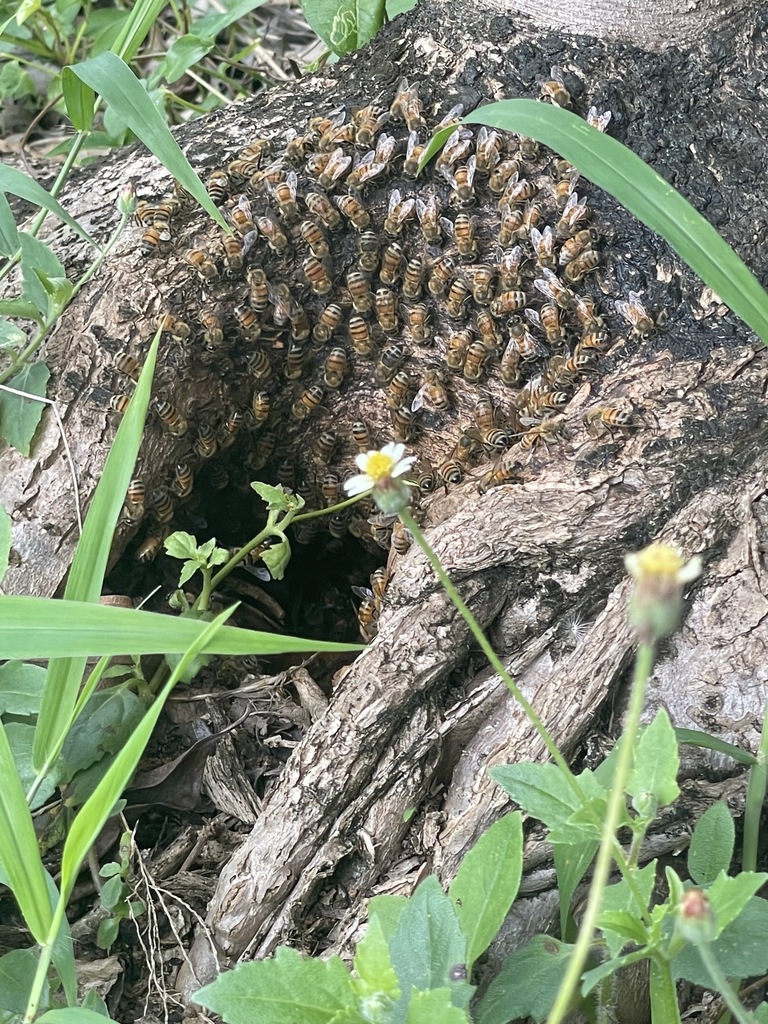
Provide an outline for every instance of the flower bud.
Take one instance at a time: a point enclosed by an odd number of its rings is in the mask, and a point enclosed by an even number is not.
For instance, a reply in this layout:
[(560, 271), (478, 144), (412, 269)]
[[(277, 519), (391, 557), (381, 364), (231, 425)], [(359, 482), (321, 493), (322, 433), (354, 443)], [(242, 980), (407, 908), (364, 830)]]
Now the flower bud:
[(629, 554), (625, 557), (626, 568), (636, 581), (630, 603), (629, 618), (642, 642), (653, 642), (671, 633), (679, 623), (682, 610), (682, 586), (700, 575), (702, 567), (700, 556), (694, 556), (687, 564), (677, 549), (662, 543), (654, 543), (640, 552)]
[(714, 941), (718, 933), (716, 918), (706, 893), (702, 890), (694, 888), (686, 891), (678, 905), (675, 927), (678, 934), (687, 941), (695, 945)]

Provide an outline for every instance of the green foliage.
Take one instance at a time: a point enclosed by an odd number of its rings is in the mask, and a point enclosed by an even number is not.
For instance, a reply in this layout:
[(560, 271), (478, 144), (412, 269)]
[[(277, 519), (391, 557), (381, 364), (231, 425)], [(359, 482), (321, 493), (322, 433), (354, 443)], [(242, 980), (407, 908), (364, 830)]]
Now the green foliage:
[(700, 885), (712, 884), (720, 873), (728, 871), (733, 855), (735, 840), (735, 826), (727, 805), (722, 801), (718, 801), (706, 810), (696, 824), (690, 843), (687, 861), (690, 874), (693, 881)]
[(478, 1008), (477, 1017), (478, 1024), (505, 1024), (515, 1018), (530, 1016), (537, 1022), (545, 1020), (552, 1006), (555, 995), (564, 976), (569, 956), (573, 948), (549, 936), (539, 935), (533, 937), (524, 947), (507, 957), (499, 973), (489, 987)]
[(131, 874), (130, 853), (132, 837), (131, 832), (125, 832), (121, 838), (120, 851), (120, 861), (104, 864), (99, 873), (102, 878), (106, 879), (99, 892), (100, 904), (111, 914), (100, 922), (97, 935), (97, 942), (102, 948), (109, 949), (116, 939), (121, 920), (136, 918), (146, 910), (141, 900), (130, 900), (131, 888), (129, 882)]
[(360, 48), (372, 39), (383, 25), (385, 14), (385, 0), (303, 0), (302, 8), (305, 16), (310, 25), (332, 52), (340, 56)]

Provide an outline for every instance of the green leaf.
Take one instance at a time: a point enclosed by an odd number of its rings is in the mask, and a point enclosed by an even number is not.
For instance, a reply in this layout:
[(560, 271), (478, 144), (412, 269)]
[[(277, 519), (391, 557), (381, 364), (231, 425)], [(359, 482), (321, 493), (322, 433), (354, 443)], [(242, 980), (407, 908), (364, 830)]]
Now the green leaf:
[(117, 115), (162, 163), (173, 177), (187, 190), (228, 234), (230, 228), (212, 201), (206, 190), (140, 82), (122, 60), (113, 53), (106, 52), (90, 60), (72, 66), (72, 72), (103, 98)]
[(249, 486), (266, 502), (268, 511), (289, 511), (296, 507), (296, 496), (287, 492), (280, 486), (269, 485), (258, 481), (253, 481)]
[(81, 1006), (61, 1008), (48, 1011), (36, 1019), (36, 1024), (116, 1024), (111, 1018)]
[(364, 998), (381, 996), (382, 1000), (391, 1003), (397, 1000), (401, 994), (397, 977), (393, 967), (386, 935), (380, 918), (373, 917), (369, 920), (363, 939), (358, 943), (353, 963), (357, 976), (353, 981), (354, 991)]
[[(395, 1019), (402, 1019), (402, 1012), (408, 1007), (413, 989), (423, 990), (446, 987), (457, 967), (466, 964), (467, 941), (462, 932), (452, 901), (442, 890), (436, 876), (429, 876), (419, 886), (408, 902), (389, 941), (391, 956), (402, 994), (393, 1012)], [(453, 1004), (466, 1009), (472, 991), (471, 987), (463, 981), (452, 986)]]
[(93, 90), (74, 75), (71, 68), (66, 67), (62, 70), (61, 77), (62, 90), (67, 113), (76, 131), (86, 133), (92, 129), (95, 105), (95, 95)]
[[(4, 507), (0, 504), (0, 584), (9, 566), (9, 559), (12, 542), (12, 525), (10, 517)], [(0, 715), (3, 709), (0, 706)]]
[(401, 916), (408, 904), (407, 897), (387, 894), (373, 897), (368, 904), (369, 921), (376, 917), (388, 942), (390, 940), (398, 925)]
[(728, 877), (722, 872), (707, 890), (707, 894), (712, 909), (716, 917), (719, 934), (739, 916), (750, 899), (762, 886), (768, 878), (768, 874), (761, 872), (743, 872), (735, 877)]
[(559, 898), (561, 935), (567, 938), (567, 930), (571, 901), (578, 885), (586, 873), (599, 847), (599, 841), (577, 843), (555, 844), (553, 848), (553, 859), (557, 877)]
[[(625, 878), (613, 885), (607, 886), (603, 893), (602, 910), (607, 913), (625, 911), (639, 923), (643, 914), (648, 911), (655, 882), (657, 862), (653, 860), (642, 868), (634, 869), (632, 875), (635, 888), (644, 902), (642, 906), (638, 906), (634, 893)], [(601, 925), (604, 929), (604, 936), (610, 954), (613, 958), (619, 954), (626, 942), (626, 936), (621, 933), (611, 932), (605, 925)]]
[(22, 258), (21, 264), (23, 284), (22, 293), (24, 300), (34, 303), (43, 318), (55, 316), (60, 310), (61, 305), (55, 295), (55, 289), (50, 282), (66, 282), (66, 274), (64, 268), (52, 250), (45, 244), (23, 230), (19, 235)]
[(194, 994), (194, 1001), (223, 1016), (229, 1024), (296, 1024), (329, 1024), (336, 1014), (353, 1006), (352, 979), (345, 965), (336, 955), (328, 960), (304, 957), (294, 950), (281, 946), (272, 960), (241, 964), (233, 970), (220, 975), (217, 980)]
[[(564, 825), (580, 805), (577, 795), (564, 779), (562, 771), (555, 765), (525, 763), (491, 768), (489, 774), (514, 800), (532, 816), (542, 821), (551, 829)], [(607, 793), (588, 770), (577, 779), (587, 800), (594, 798), (605, 799)]]
[(198, 546), (196, 538), (192, 535), (183, 531), (178, 531), (171, 534), (164, 542), (164, 546), (168, 554), (172, 557), (179, 559), (192, 559), (197, 556)]
[[(714, 228), (666, 181), (629, 149), (611, 137), (592, 128), (586, 121), (563, 109), (531, 100), (518, 99), (501, 101), (481, 108), (464, 119), (465, 123), (485, 124), (532, 137), (549, 146), (578, 168), (581, 174), (608, 192), (652, 230), (663, 236), (680, 257), (768, 344), (768, 296), (760, 283)], [(421, 166), (428, 161), (442, 143), (436, 139), (427, 148)]]
[[(768, 971), (768, 901), (755, 897), (748, 901), (742, 913), (725, 928), (711, 947), (713, 955), (727, 978), (742, 978), (762, 975)], [(711, 977), (701, 960), (698, 950), (694, 945), (687, 945), (673, 960), (671, 966), (675, 979), (682, 978), (708, 989), (712, 987)]]
[(757, 1024), (768, 1024), (768, 1002), (764, 1002), (757, 1006), (753, 1012), (754, 1017)]
[(106, 690), (99, 690), (93, 694), (68, 732), (61, 753), (62, 773), (66, 780), (72, 779), (75, 774), (102, 760), (105, 755), (117, 753), (128, 739), (144, 716), (145, 704), (133, 692), (121, 686)]
[(289, 540), (285, 535), (281, 535), (281, 541), (277, 544), (273, 544), (262, 552), (261, 558), (274, 580), (282, 580), (291, 557), (291, 549)]
[[(38, 966), (39, 954), (29, 949), (15, 949), (0, 957), (0, 1009), (23, 1015), (26, 1011)], [(50, 997), (49, 986), (46, 981), (41, 1002), (45, 1007)]]
[[(0, 314), (35, 320), (39, 322), (39, 313), (36, 304), (19, 298), (0, 299)], [(25, 337), (22, 332), (22, 337)]]
[(630, 773), (626, 790), (633, 798), (634, 805), (639, 809), (637, 800), (646, 800), (649, 794), (657, 806), (666, 806), (674, 802), (680, 792), (676, 779), (679, 768), (679, 758), (675, 734), (667, 712), (662, 708), (657, 713), (653, 720), (641, 733), (635, 745), (633, 769)]
[[(27, 341), (27, 336), (24, 331), (15, 324), (5, 320), (0, 320), (0, 349), (15, 349), (20, 351)], [(38, 313), (35, 309), (35, 317)]]
[(705, 749), (710, 749), (725, 754), (740, 763), (751, 766), (757, 763), (757, 757), (749, 751), (711, 735), (695, 730), (676, 728), (675, 732), (678, 743), (696, 746)]
[(98, 245), (84, 229), (61, 206), (58, 201), (54, 198), (33, 179), (17, 169), (0, 163), (0, 192), (9, 192), (22, 198), (52, 213), (65, 223), (83, 239), (98, 249)]
[(478, 1024), (506, 1024), (514, 1018), (532, 1016), (536, 1022), (544, 1021), (551, 1008), (566, 970), (569, 957), (575, 947), (564, 944), (549, 936), (536, 935), (524, 947), (507, 957), (498, 974), (491, 983), (477, 1010), (476, 1016)]
[(630, 941), (639, 944), (645, 944), (648, 939), (647, 931), (641, 920), (634, 913), (624, 910), (600, 912), (598, 919), (598, 926), (604, 934), (607, 932), (614, 933), (614, 937), (618, 937), (620, 941), (614, 943), (615, 949), (620, 950), (626, 942)]
[(688, 869), (692, 879), (700, 886), (713, 882), (721, 872), (727, 873), (733, 856), (735, 837), (735, 825), (730, 811), (725, 801), (718, 801), (707, 809), (696, 824), (692, 835), (687, 858)]
[[(0, 390), (0, 435), (25, 456), (30, 454), (32, 442), (44, 410), (45, 403), (29, 398), (13, 394), (5, 390)], [(30, 395), (45, 397), (46, 387), (51, 373), (43, 362), (27, 363), (19, 372), (7, 382), (7, 386)]]
[(171, 45), (158, 71), (160, 77), (168, 83), (172, 84), (184, 75), (189, 69), (212, 50), (216, 42), (210, 38), (202, 38), (198, 35), (188, 34), (175, 39)]
[(360, 48), (373, 38), (383, 24), (385, 5), (384, 0), (373, 0), (367, 3), (363, 0), (304, 0), (302, 7), (304, 15), (312, 28), (328, 47), (339, 56)]
[(444, 988), (438, 988), (425, 991), (414, 991), (409, 1004), (408, 1011), (407, 1024), (436, 1024), (439, 1020), (439, 1024), (468, 1024), (469, 1018), (466, 1012), (451, 1003), (451, 990)]
[(400, 15), (406, 13), (415, 7), (418, 0), (387, 0), (386, 7), (387, 19), (391, 20)]
[(45, 874), (40, 857), (35, 830), (5, 730), (0, 722), (0, 777), (3, 781), (0, 787), (0, 835), (4, 836), (0, 848), (0, 865), (12, 890), (28, 928), (38, 943), (44, 943), (50, 930), (52, 913)]
[[(10, 257), (15, 253), (19, 246), (19, 234), (13, 213), (4, 193), (0, 190), (0, 255)], [(0, 304), (0, 310), (2, 310), (2, 304)]]
[[(5, 657), (22, 659), (96, 656), (124, 654), (181, 653), (204, 632), (206, 623), (132, 609), (63, 600), (0, 595), (0, 647)], [(317, 651), (338, 652), (357, 652), (364, 649), (363, 645), (320, 641), (231, 627), (227, 627), (208, 643), (206, 654), (268, 654)], [(50, 685), (48, 674), (46, 688)]]
[(201, 37), (215, 39), (222, 31), (262, 5), (267, 0), (228, 0), (225, 11), (204, 16), (194, 21), (191, 27), (195, 34)]
[(522, 871), (522, 851), (523, 845), (522, 818), (518, 811), (500, 818), (482, 835), (464, 857), (457, 874), (449, 889), (449, 895), (454, 904), (461, 928), (467, 940), (466, 966), (468, 970), (488, 947), (500, 928), (517, 894)]
[(116, 917), (108, 917), (100, 921), (97, 931), (96, 942), (100, 948), (107, 950), (113, 945), (118, 936), (121, 920)]
[[(31, 723), (10, 721), (5, 726), (8, 742), (11, 748), (23, 790), (28, 793), (36, 778), (37, 774), (34, 767), (32, 754), (35, 728)], [(35, 810), (44, 804), (55, 791), (58, 780), (58, 775), (47, 775), (38, 787), (33, 801), (28, 801), (31, 810)]]

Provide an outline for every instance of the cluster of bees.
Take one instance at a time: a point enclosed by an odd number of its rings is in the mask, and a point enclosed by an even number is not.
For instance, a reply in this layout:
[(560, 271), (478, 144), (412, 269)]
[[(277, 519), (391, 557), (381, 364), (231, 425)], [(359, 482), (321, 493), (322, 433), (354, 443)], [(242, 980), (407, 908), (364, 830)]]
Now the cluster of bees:
[[(159, 550), (177, 504), (190, 496), (196, 474), (216, 453), (237, 443), (235, 466), (298, 491), (312, 508), (337, 504), (356, 455), (391, 440), (405, 443), (418, 458), (412, 475), (420, 495), (476, 475), (479, 493), (516, 479), (523, 458), (567, 435), (566, 409), (577, 386), (597, 370), (602, 355), (617, 341), (588, 283), (601, 264), (601, 239), (574, 168), (535, 142), (512, 133), (460, 125), (463, 108), (457, 105), (431, 126), (417, 86), (403, 81), (391, 102), (311, 118), (303, 134), (255, 139), (207, 177), (207, 189), (233, 231), (214, 235), (196, 216), (191, 235), (192, 204), (180, 186), (163, 199), (139, 201), (140, 251), (151, 260), (161, 254), (188, 270), (192, 300), (184, 309), (162, 310), (149, 320), (196, 361), (211, 365), (226, 357), (239, 405), (221, 414), (220, 423), (192, 422), (172, 394), (154, 399), (154, 414), (179, 444), (179, 461), (166, 484), (147, 496), (139, 479), (129, 490), (124, 517), (134, 524), (147, 512), (151, 527), (136, 557), (149, 561)], [(323, 521), (335, 540), (351, 533), (368, 545), (406, 551), (409, 539), (398, 523), (366, 503), (298, 526), (296, 540), (307, 543)], [(632, 406), (623, 401), (591, 407), (584, 416), (589, 434), (625, 429), (632, 422)], [(636, 336), (650, 335), (656, 323), (633, 292), (609, 311)], [(366, 639), (373, 633), (387, 579), (380, 574), (361, 592), (360, 625)], [(417, 180), (419, 158), (436, 130), (456, 125), (440, 155)], [(558, 68), (541, 87), (542, 100), (569, 107), (572, 101)], [(124, 350), (114, 360), (121, 376), (135, 380), (141, 367), (138, 356)], [(428, 434), (444, 439), (444, 455), (429, 459), (420, 441)], [(605, 131), (611, 115), (590, 109), (588, 121)], [(227, 478), (221, 463), (211, 463), (211, 476)], [(112, 401), (122, 411), (130, 398), (120, 392)]]

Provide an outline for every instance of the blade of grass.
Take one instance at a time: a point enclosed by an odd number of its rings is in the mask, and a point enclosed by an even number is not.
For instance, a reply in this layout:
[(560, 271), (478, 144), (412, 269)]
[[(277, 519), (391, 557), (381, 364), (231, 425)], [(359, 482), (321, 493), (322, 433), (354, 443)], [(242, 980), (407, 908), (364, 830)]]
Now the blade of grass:
[(206, 211), (226, 232), (231, 233), (231, 229), (215, 205), (141, 83), (126, 64), (109, 50), (90, 60), (70, 66), (70, 71), (88, 85), (105, 100), (130, 129), (161, 162), (169, 172), (185, 189), (189, 191)]
[[(627, 147), (589, 125), (586, 121), (563, 109), (531, 100), (517, 99), (485, 105), (464, 119), (465, 123), (485, 124), (531, 137), (551, 147), (577, 168), (581, 174), (608, 192), (652, 230), (663, 236), (681, 257), (764, 342), (768, 344), (768, 294), (739, 257), (702, 215), (666, 181)], [(431, 141), (420, 163), (421, 168), (442, 145), (451, 129), (447, 129)]]
[[(183, 653), (205, 630), (207, 623), (203, 621), (92, 603), (54, 600), (32, 597), (0, 596), (0, 648), (7, 659), (56, 658), (114, 655), (137, 655), (153, 653)], [(221, 631), (205, 652), (211, 654), (245, 655), (319, 651), (334, 652), (357, 652), (364, 649), (363, 645), (322, 641), (229, 627)]]

